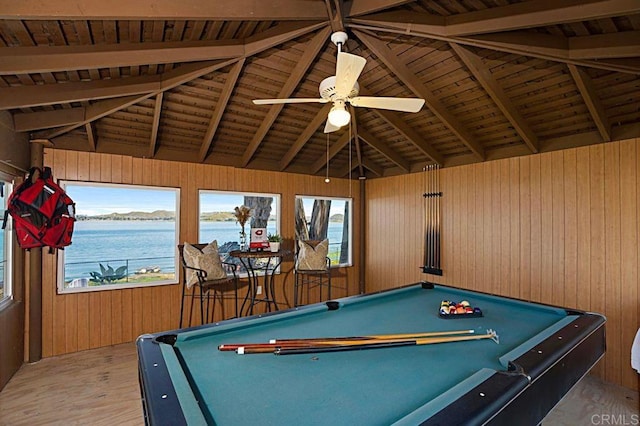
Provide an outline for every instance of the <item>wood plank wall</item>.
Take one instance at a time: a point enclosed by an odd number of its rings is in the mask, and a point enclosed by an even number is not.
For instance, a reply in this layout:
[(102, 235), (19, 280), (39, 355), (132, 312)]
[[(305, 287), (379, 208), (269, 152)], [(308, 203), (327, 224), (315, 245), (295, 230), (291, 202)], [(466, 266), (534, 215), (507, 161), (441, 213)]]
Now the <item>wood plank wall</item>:
[(637, 389), (637, 376), (630, 366), (630, 348), (639, 324), (639, 275), (640, 139), (622, 141), (445, 169), (441, 171), (443, 224), (442, 265), (444, 276), (438, 277), (422, 274), (418, 267), (423, 264), (422, 224), (418, 218), (423, 207), (424, 179), (423, 173), (373, 180), (366, 183), (366, 236), (365, 279), (367, 293), (425, 279), (470, 289), (601, 313), (607, 316), (607, 354), (593, 371), (607, 381)]
[[(294, 195), (340, 196), (345, 198), (352, 194), (354, 201), (354, 263), (357, 263), (359, 246), (359, 182), (334, 179), (327, 185), (322, 177), (273, 172), (245, 170), (228, 167), (135, 158), (117, 155), (56, 150), (46, 150), (44, 164), (53, 168), (55, 179), (177, 187), (181, 189), (179, 241), (197, 242), (198, 224), (198, 189), (281, 193), (281, 233), (291, 247), (294, 234)], [(44, 253), (43, 258), (42, 303), (42, 317), (43, 329), (42, 352), (45, 357), (132, 341), (142, 334), (178, 328), (182, 286), (172, 285), (60, 295), (56, 294), (56, 256)], [(358, 268), (355, 266), (338, 270), (333, 281), (335, 298), (357, 293)], [(293, 273), (291, 261), (285, 261), (282, 267), (283, 273), (276, 279), (276, 287), (287, 300), (292, 300)], [(229, 304), (227, 312), (233, 312)]]

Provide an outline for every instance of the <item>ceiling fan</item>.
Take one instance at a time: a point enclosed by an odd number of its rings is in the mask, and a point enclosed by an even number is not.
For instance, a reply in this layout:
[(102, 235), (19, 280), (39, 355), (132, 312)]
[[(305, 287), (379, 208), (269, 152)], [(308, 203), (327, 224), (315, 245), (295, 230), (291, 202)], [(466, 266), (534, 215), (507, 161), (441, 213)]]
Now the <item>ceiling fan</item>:
[(330, 133), (338, 130), (350, 122), (351, 116), (345, 105), (348, 104), (357, 107), (366, 107), (407, 112), (418, 112), (426, 102), (422, 99), (407, 98), (359, 96), (359, 87), (357, 80), (363, 70), (367, 60), (357, 55), (342, 52), (342, 47), (348, 38), (347, 34), (343, 32), (336, 32), (331, 35), (331, 40), (338, 48), (336, 67), (336, 75), (325, 78), (320, 84), (319, 90), (321, 98), (258, 99), (252, 101), (256, 105), (290, 103), (333, 103), (325, 126), (324, 133)]

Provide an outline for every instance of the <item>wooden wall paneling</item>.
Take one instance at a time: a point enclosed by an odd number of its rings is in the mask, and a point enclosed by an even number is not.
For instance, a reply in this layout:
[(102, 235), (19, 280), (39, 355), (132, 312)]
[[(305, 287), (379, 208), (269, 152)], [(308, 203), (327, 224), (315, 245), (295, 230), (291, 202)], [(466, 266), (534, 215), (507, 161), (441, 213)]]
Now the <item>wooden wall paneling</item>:
[(482, 258), (481, 265), (482, 275), (479, 281), (482, 291), (488, 292), (492, 292), (491, 285), (490, 267), (491, 257), (491, 239), (487, 237), (491, 234), (492, 213), (491, 209), (493, 201), (491, 197), (492, 193), (490, 185), (491, 179), (491, 167), (481, 167), (480, 171), (482, 175), (480, 185), (477, 189), (482, 196), (483, 206), (481, 212), (483, 235), (480, 237), (482, 242)]
[(460, 177), (460, 173), (454, 173), (448, 176), (444, 176), (444, 170), (438, 171), (445, 182), (451, 182), (451, 190), (446, 194), (450, 197), (451, 209), (451, 215), (449, 215), (451, 226), (448, 228), (451, 233), (451, 246), (449, 250), (451, 254), (451, 260), (449, 263), (451, 267), (447, 274), (454, 285), (459, 286), (461, 281), (460, 267), (461, 255), (460, 250), (461, 244), (461, 205), (461, 197), (465, 190), (461, 186)]
[[(638, 324), (637, 304), (638, 298), (638, 242), (640, 238), (638, 231), (638, 191), (637, 184), (638, 174), (637, 161), (638, 157), (636, 139), (620, 143), (620, 198), (621, 220), (620, 226), (621, 230), (620, 254), (621, 270), (621, 290), (622, 308), (620, 313), (621, 321), (621, 351), (622, 372), (630, 365), (630, 349), (635, 336), (634, 325)], [(637, 384), (635, 374), (622, 374), (621, 383), (625, 386), (631, 388)]]
[(550, 304), (554, 303), (553, 296), (553, 216), (553, 186), (552, 161), (553, 153), (546, 153), (541, 155), (540, 169), (541, 185), (541, 215), (541, 268), (540, 297), (539, 301)]
[(565, 183), (564, 166), (564, 156), (562, 151), (556, 151), (551, 154), (551, 176), (552, 180), (551, 184), (552, 220), (552, 226), (550, 232), (552, 248), (552, 255), (548, 267), (552, 270), (551, 302), (563, 306), (567, 306), (564, 297), (565, 251), (564, 248), (565, 241), (564, 212), (564, 187)]
[(590, 149), (576, 149), (576, 202), (579, 207), (577, 210), (577, 221), (576, 225), (579, 232), (577, 236), (577, 291), (576, 306), (587, 307), (591, 308), (591, 275), (590, 271), (591, 263), (591, 219), (590, 162)]
[(542, 293), (541, 289), (542, 277), (542, 235), (543, 229), (542, 225), (541, 172), (541, 155), (530, 156), (530, 180), (531, 188), (530, 192), (531, 196), (530, 204), (531, 220), (531, 265), (530, 269), (531, 273), (530, 292), (532, 301), (540, 301)]
[(622, 311), (628, 306), (622, 301), (620, 283), (621, 278), (620, 269), (620, 143), (604, 144), (604, 185), (605, 243), (605, 298), (606, 308), (605, 313), (608, 319), (609, 325), (607, 336), (608, 350), (613, 353), (607, 360), (606, 369), (606, 379), (615, 383), (620, 383), (622, 349), (621, 335), (622, 325), (620, 320)]
[(510, 212), (511, 207), (510, 196), (510, 163), (507, 161), (497, 162), (499, 169), (500, 196), (499, 213), (497, 217), (500, 223), (499, 234), (500, 235), (499, 242), (500, 247), (498, 265), (499, 267), (497, 281), (500, 294), (511, 295), (512, 288), (513, 283), (510, 280), (510, 275), (511, 221), (511, 214), (516, 212)]
[(519, 262), (518, 266), (519, 272), (519, 297), (525, 300), (531, 300), (531, 244), (532, 234), (531, 229), (532, 225), (531, 202), (531, 192), (530, 157), (519, 157), (519, 182), (518, 180), (519, 192), (520, 223), (519, 236)]
[(519, 273), (520, 259), (520, 228), (521, 224), (520, 205), (520, 188), (519, 184), (520, 178), (520, 169), (519, 171), (520, 161), (516, 157), (509, 160), (509, 180), (510, 203), (508, 216), (510, 219), (510, 230), (508, 255), (509, 257), (509, 281), (507, 284), (511, 290), (509, 294), (513, 297), (521, 297), (520, 277)]
[(577, 151), (573, 149), (562, 151), (563, 155), (564, 184), (562, 188), (557, 189), (563, 191), (564, 207), (564, 286), (559, 291), (564, 291), (564, 306), (577, 308), (577, 256), (578, 252), (577, 239), (578, 230), (577, 227), (577, 204), (576, 155)]
[(484, 230), (483, 225), (483, 209), (484, 197), (481, 188), (483, 180), (482, 168), (475, 164), (470, 166), (472, 178), (469, 191), (472, 196), (471, 223), (470, 225), (473, 236), (473, 246), (472, 251), (475, 255), (471, 264), (473, 268), (472, 273), (472, 288), (479, 286), (483, 279), (483, 234)]
[[(69, 297), (65, 297), (65, 338), (66, 342), (65, 349), (65, 353), (78, 351), (79, 331), (81, 327), (79, 321), (80, 316), (78, 307), (78, 294), (74, 294)], [(65, 155), (65, 175), (60, 179), (77, 180), (77, 171), (78, 153), (73, 151), (68, 151), (64, 153)]]
[[(590, 277), (591, 275), (591, 309), (597, 312), (606, 313), (606, 287), (605, 282), (606, 278), (605, 273), (606, 268), (605, 253), (605, 213), (604, 209), (605, 197), (604, 193), (605, 189), (604, 180), (604, 145), (597, 145), (590, 148), (590, 205), (591, 215), (590, 220), (591, 242)], [(606, 358), (594, 368), (601, 377), (605, 377), (606, 366)]]

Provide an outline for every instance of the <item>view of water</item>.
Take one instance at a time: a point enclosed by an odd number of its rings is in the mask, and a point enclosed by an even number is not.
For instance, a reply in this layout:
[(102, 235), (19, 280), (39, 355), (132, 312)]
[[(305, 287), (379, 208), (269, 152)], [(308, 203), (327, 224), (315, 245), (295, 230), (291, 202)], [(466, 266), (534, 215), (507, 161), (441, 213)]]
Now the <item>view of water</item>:
[[(184, 242), (175, 240), (175, 222), (171, 221), (76, 221), (71, 245), (64, 249), (65, 261), (65, 282), (78, 278), (89, 278), (92, 271), (100, 272), (99, 265), (117, 267), (127, 264), (130, 275), (141, 268), (159, 267), (163, 273), (174, 273), (174, 256), (177, 244)], [(226, 242), (239, 242), (240, 226), (234, 222), (203, 222), (200, 234), (200, 242), (209, 242), (216, 239), (220, 246)], [(329, 223), (329, 243), (339, 243), (342, 239), (342, 223)], [(275, 223), (270, 222), (267, 228), (269, 233), (275, 233)]]

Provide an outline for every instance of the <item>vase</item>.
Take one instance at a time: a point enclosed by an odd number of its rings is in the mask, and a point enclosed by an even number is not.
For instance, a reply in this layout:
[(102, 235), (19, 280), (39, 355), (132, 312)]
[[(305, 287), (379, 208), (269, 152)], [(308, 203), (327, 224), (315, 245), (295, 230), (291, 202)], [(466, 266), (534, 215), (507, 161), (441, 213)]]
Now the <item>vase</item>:
[(280, 248), (280, 242), (269, 242), (269, 247), (271, 252), (278, 252)]
[(246, 234), (244, 230), (244, 228), (240, 233), (240, 250), (242, 251), (247, 251)]

